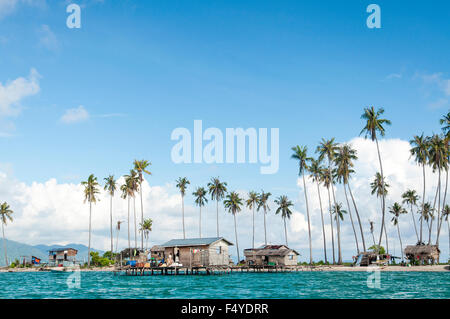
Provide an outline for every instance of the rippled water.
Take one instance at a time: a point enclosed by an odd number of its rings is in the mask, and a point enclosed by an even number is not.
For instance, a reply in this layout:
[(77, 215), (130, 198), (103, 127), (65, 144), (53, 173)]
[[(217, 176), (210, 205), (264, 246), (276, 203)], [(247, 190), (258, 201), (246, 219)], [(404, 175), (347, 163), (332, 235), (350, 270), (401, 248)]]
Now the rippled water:
[(38, 272), (34, 273), (0, 273), (0, 298), (157, 298), (367, 298), (450, 298), (450, 272), (380, 272), (380, 288), (369, 288), (367, 282), (371, 273), (361, 272), (307, 272), (285, 273), (235, 273), (226, 275), (202, 276), (154, 276), (136, 277), (116, 276), (112, 273), (106, 272), (80, 272), (80, 288), (69, 288), (67, 283), (70, 273), (56, 273)]

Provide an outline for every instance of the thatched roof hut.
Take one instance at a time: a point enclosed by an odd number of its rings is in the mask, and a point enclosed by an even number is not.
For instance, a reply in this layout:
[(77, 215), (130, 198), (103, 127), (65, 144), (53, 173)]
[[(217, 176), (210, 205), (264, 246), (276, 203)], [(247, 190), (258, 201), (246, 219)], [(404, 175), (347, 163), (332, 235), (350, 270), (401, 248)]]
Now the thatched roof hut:
[(439, 259), (440, 250), (439, 250), (438, 246), (434, 245), (410, 245), (405, 248), (404, 252), (406, 256), (406, 258), (410, 260), (411, 261), (425, 261), (433, 263)]

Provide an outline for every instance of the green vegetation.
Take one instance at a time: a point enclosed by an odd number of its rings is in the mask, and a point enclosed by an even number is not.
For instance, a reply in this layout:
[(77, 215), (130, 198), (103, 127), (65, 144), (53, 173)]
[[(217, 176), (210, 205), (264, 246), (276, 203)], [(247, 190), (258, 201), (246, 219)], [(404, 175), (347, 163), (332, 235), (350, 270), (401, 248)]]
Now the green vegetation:
[[(109, 266), (113, 264), (113, 261), (109, 258), (111, 257), (111, 253), (110, 252), (106, 252), (103, 256), (100, 256), (98, 252), (90, 252), (90, 257), (91, 265), (95, 267), (105, 267)], [(88, 263), (88, 267), (90, 267), (89, 265)]]

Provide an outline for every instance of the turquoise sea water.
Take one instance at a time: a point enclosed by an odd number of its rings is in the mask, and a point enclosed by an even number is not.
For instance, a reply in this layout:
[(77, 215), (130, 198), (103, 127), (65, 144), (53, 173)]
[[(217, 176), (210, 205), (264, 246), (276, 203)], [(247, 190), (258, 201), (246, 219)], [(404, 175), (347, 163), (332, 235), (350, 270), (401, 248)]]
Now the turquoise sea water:
[(348, 298), (450, 298), (450, 272), (380, 272), (380, 288), (369, 288), (367, 282), (371, 273), (363, 272), (307, 272), (285, 273), (235, 273), (226, 275), (202, 276), (154, 276), (136, 277), (116, 276), (112, 273), (106, 272), (79, 272), (80, 277), (80, 287), (69, 288), (67, 283), (70, 273), (58, 273), (38, 272), (34, 273), (0, 273), (0, 299), (17, 298)]

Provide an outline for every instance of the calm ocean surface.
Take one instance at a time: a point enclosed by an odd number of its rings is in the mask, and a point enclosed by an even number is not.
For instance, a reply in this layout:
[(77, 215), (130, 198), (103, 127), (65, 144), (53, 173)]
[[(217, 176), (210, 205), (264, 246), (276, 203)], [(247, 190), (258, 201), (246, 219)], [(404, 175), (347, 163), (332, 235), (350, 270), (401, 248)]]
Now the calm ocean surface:
[(111, 273), (105, 272), (79, 272), (80, 277), (80, 288), (69, 288), (67, 283), (70, 273), (56, 273), (38, 272), (34, 273), (0, 273), (0, 299), (13, 298), (363, 298), (367, 299), (382, 298), (450, 298), (450, 272), (380, 272), (380, 288), (368, 288), (367, 280), (371, 273), (361, 272), (308, 272), (286, 273), (236, 273), (225, 275), (203, 276), (153, 276), (137, 277), (115, 276)]

